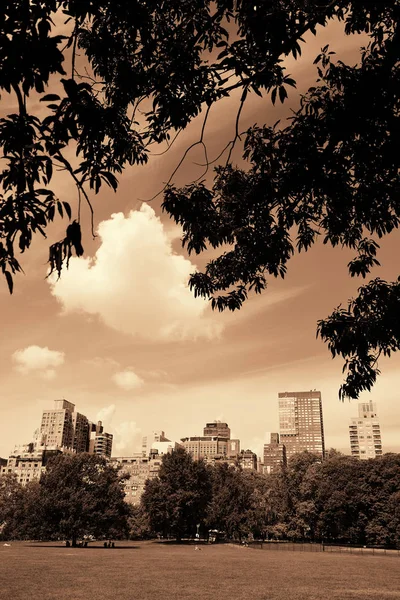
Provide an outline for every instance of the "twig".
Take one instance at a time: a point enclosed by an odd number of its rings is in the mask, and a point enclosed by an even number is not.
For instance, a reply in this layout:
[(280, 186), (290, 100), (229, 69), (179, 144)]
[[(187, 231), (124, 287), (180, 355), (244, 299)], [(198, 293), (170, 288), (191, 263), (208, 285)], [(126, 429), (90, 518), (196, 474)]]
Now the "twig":
[(78, 222), (80, 224), (81, 206), (81, 191), (79, 185), (78, 188)]
[(179, 135), (183, 130), (184, 129), (180, 129), (176, 134), (170, 144), (169, 145), (167, 140), (167, 148), (163, 151), (159, 153), (149, 153), (148, 157), (149, 156), (161, 156), (167, 153), (172, 146)]
[(75, 70), (76, 53), (78, 34), (78, 21), (76, 18), (75, 22), (75, 26), (74, 28), (73, 35), (72, 33), (74, 39), (73, 43), (72, 58), (71, 74), (71, 78), (74, 82), (76, 68)]
[(226, 162), (225, 167), (227, 166), (229, 162), (234, 148), (237, 140), (242, 140), (239, 131), (239, 125), (241, 113), (247, 96), (248, 87), (246, 86), (242, 94), (238, 111), (236, 116), (235, 127), (235, 135), (231, 145)]
[(139, 199), (143, 202), (150, 202), (156, 199), (168, 186), (171, 182), (174, 176), (181, 166), (185, 159), (187, 155), (195, 146), (200, 145), (204, 145), (203, 139), (206, 125), (210, 109), (213, 104), (209, 104), (206, 111), (201, 131), (200, 139), (190, 145), (185, 151), (183, 155), (178, 164), (172, 173), (168, 180), (160, 191), (151, 198), (146, 200)]

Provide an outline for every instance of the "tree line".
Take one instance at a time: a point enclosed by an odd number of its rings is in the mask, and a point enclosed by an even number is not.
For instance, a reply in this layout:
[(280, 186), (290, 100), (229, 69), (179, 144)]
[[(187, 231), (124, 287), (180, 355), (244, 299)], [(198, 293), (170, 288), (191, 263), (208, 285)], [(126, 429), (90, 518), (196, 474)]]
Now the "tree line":
[(185, 538), (208, 537), (209, 531), (217, 531), (229, 540), (256, 539), (360, 544), (400, 547), (400, 454), (386, 454), (378, 458), (362, 461), (331, 450), (323, 462), (318, 456), (306, 452), (296, 455), (279, 472), (268, 475), (242, 470), (226, 464), (208, 465), (203, 461), (195, 461), (182, 448), (164, 456), (158, 477), (147, 481), (140, 506), (129, 506), (124, 499), (124, 474), (101, 457), (86, 455), (60, 456), (52, 460), (40, 480), (22, 487), (13, 474), (0, 477), (0, 538), (5, 539), (69, 539), (74, 545), (85, 536), (120, 539), (125, 538), (139, 539), (157, 537), (172, 538), (180, 541)]
[(225, 464), (208, 467), (200, 461), (196, 462), (181, 450), (165, 457), (157, 479), (146, 482), (141, 508), (154, 532), (180, 539), (184, 536), (194, 536), (199, 523), (204, 535), (210, 529), (224, 532), (228, 539), (240, 539), (251, 536), (258, 539), (327, 542), (395, 546), (400, 546), (400, 454), (388, 454), (364, 462), (331, 449), (324, 462), (316, 455), (306, 452), (296, 455), (279, 472), (268, 475), (236, 469)]

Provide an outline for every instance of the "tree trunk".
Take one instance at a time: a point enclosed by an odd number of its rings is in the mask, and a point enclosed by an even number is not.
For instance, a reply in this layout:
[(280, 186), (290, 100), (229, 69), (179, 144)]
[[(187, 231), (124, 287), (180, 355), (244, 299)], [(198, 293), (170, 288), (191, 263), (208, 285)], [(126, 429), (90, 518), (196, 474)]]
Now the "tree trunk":
[(73, 534), (72, 537), (72, 544), (71, 542), (72, 547), (76, 547), (77, 545), (77, 538), (76, 534)]

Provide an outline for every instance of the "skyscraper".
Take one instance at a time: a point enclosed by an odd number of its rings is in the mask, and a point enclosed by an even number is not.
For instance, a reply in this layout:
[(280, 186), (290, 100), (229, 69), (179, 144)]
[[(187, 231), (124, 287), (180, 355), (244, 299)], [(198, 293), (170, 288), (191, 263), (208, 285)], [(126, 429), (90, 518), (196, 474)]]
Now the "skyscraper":
[(73, 426), (74, 430), (73, 449), (78, 453), (85, 452), (89, 452), (90, 432), (90, 427), (91, 425), (87, 417), (82, 414), (77, 412), (73, 412), (72, 417)]
[(373, 458), (383, 454), (379, 420), (376, 411), (376, 404), (371, 401), (367, 403), (360, 403), (358, 406), (358, 418), (352, 418), (349, 427), (351, 455), (357, 458), (364, 459)]
[(41, 442), (47, 447), (62, 448), (73, 448), (74, 438), (74, 426), (73, 417), (75, 405), (63, 399), (54, 401), (54, 408), (43, 411), (40, 429)]
[(113, 435), (105, 432), (101, 421), (98, 421), (97, 424), (91, 423), (90, 426), (90, 433), (89, 452), (92, 454), (101, 455), (110, 458), (112, 453)]
[(325, 452), (322, 406), (321, 392), (315, 390), (306, 392), (289, 392), (279, 393), (280, 442), (284, 444), (286, 448), (286, 457), (288, 459), (295, 454), (306, 450), (323, 457)]
[(90, 422), (86, 416), (75, 411), (75, 405), (67, 400), (63, 399), (54, 401), (54, 408), (43, 411), (42, 419), (40, 429), (36, 434), (35, 447), (44, 446), (48, 448), (63, 449), (61, 450), (69, 449), (78, 453), (87, 452), (98, 454), (110, 457), (111, 456), (113, 436), (105, 432), (100, 421), (96, 424)]

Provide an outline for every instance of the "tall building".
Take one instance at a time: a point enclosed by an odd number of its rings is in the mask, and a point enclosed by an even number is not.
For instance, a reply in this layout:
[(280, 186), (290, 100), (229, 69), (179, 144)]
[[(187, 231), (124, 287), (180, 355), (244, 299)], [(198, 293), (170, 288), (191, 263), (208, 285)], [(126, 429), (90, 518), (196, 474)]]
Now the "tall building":
[(74, 425), (73, 416), (75, 405), (63, 399), (54, 401), (54, 409), (43, 410), (40, 432), (41, 440), (44, 445), (56, 448), (73, 448), (74, 438)]
[(89, 453), (104, 456), (110, 458), (112, 453), (113, 435), (105, 432), (101, 421), (98, 421), (97, 424), (91, 423), (90, 426), (91, 426), (89, 448)]
[(278, 433), (270, 433), (270, 443), (264, 445), (263, 459), (264, 463), (263, 468), (263, 472), (267, 474), (275, 473), (279, 471), (282, 467), (286, 465), (286, 449), (285, 444), (281, 443)]
[(376, 404), (371, 401), (367, 403), (360, 403), (358, 406), (358, 417), (351, 419), (349, 428), (351, 455), (358, 458), (363, 459), (373, 458), (383, 454), (379, 420), (376, 411)]
[(112, 442), (113, 436), (105, 432), (101, 422), (95, 424), (90, 422), (86, 416), (75, 411), (75, 405), (67, 400), (63, 399), (54, 401), (54, 409), (43, 410), (41, 425), (39, 431), (35, 433), (35, 446), (39, 447), (42, 446), (63, 449), (71, 449), (78, 453), (85, 452), (98, 454), (110, 457), (112, 449)]
[(111, 458), (113, 436), (103, 431), (103, 427), (101, 421), (96, 424), (91, 423), (85, 415), (75, 412), (75, 405), (67, 400), (54, 400), (54, 408), (43, 411), (40, 427), (34, 433), (32, 442), (15, 448), (6, 461), (0, 458), (0, 475), (15, 473), (20, 483), (24, 485), (30, 481), (39, 479), (41, 475), (45, 470), (48, 459), (53, 456), (63, 453), (72, 454), (86, 452)]
[(279, 393), (280, 442), (284, 444), (286, 449), (286, 456), (288, 460), (295, 454), (306, 450), (312, 453), (320, 455), (322, 459), (325, 452), (321, 392), (314, 390), (315, 391), (297, 392), (289, 392)]
[(72, 418), (74, 432), (73, 443), (73, 449), (78, 453), (85, 452), (89, 452), (90, 432), (91, 424), (86, 416), (73, 411)]

